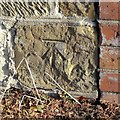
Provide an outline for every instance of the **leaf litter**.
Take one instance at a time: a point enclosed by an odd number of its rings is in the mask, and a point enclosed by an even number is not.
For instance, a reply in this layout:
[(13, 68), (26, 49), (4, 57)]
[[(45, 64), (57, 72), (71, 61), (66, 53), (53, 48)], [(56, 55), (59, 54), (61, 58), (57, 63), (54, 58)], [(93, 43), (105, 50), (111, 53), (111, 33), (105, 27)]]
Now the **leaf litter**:
[[(9, 89), (6, 92), (5, 96), (4, 96), (0, 105), (1, 119), (6, 119), (10, 118), (19, 119), (19, 118), (26, 119), (33, 119), (42, 118), (46, 119), (50, 118), (55, 119), (69, 119), (96, 120), (119, 120), (120, 118), (120, 105), (115, 103), (111, 103), (106, 101), (100, 101), (100, 104), (96, 105), (94, 99), (89, 99), (82, 96), (76, 98), (79, 102), (80, 104), (77, 103), (67, 95), (65, 93), (61, 94), (59, 98), (57, 98), (51, 97), (46, 94), (42, 93), (44, 92), (39, 92), (39, 94), (41, 98), (41, 100), (37, 99), (33, 99), (36, 98), (34, 92), (32, 91), (27, 91), (20, 89), (18, 89), (13, 87)], [(21, 104), (21, 107), (20, 104), (21, 100), (23, 97), (24, 96), (25, 96)], [(41, 101), (42, 99), (42, 103), (41, 105)], [(19, 108), (20, 105), (20, 110)]]

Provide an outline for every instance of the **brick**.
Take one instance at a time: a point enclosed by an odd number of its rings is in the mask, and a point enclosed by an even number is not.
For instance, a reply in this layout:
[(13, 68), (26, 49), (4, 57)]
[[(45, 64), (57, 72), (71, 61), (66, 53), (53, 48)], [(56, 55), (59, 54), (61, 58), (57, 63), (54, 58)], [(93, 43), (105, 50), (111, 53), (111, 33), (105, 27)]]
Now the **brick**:
[(100, 2), (99, 7), (100, 5), (100, 19), (111, 20), (120, 20), (120, 11), (119, 6), (120, 8), (119, 4), (120, 6), (119, 2)]
[(120, 48), (118, 47), (110, 47), (106, 46), (105, 48), (105, 46), (101, 46), (100, 49), (100, 68), (103, 69), (112, 69), (112, 70), (116, 69), (120, 69), (120, 65), (119, 67), (120, 63), (120, 53), (119, 55), (120, 51)]
[(119, 27), (120, 27), (119, 23), (115, 23), (109, 22), (111, 23), (105, 22), (107, 23), (102, 23), (100, 24), (100, 28), (101, 40), (100, 38), (101, 42), (100, 40), (101, 45), (117, 46), (120, 46), (120, 31)]
[(115, 103), (120, 104), (120, 94), (112, 93), (113, 92), (109, 93), (103, 92), (102, 95), (101, 100), (103, 100)]
[(100, 75), (100, 90), (108, 92), (112, 91), (110, 92), (120, 92), (120, 73), (108, 72), (102, 72), (101, 70)]
[(95, 14), (94, 3), (91, 3), (87, 2), (89, 3), (75, 2), (60, 2), (59, 5), (59, 12), (61, 13), (66, 17), (87, 17), (91, 19), (95, 19)]

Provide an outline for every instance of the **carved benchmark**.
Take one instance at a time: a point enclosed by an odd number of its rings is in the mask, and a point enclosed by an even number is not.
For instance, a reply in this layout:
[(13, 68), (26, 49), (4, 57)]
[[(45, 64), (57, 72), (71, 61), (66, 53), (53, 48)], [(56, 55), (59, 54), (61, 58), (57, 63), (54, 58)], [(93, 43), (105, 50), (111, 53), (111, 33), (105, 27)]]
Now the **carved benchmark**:
[[(95, 74), (96, 66), (95, 59), (96, 43), (95, 28), (93, 27), (85, 26), (87, 27), (81, 26), (76, 26), (72, 27), (68, 26), (63, 26), (59, 24), (46, 24), (42, 25), (33, 25), (35, 26), (27, 25), (20, 25), (16, 26), (17, 32), (16, 38), (15, 41), (15, 58), (16, 66), (17, 66), (21, 59), (25, 56), (26, 56), (33, 74), (34, 78), (36, 81), (36, 86), (40, 88), (47, 88), (52, 89), (56, 87), (52, 85), (48, 82), (50, 81), (52, 82), (49, 77), (44, 74), (46, 72), (50, 74), (62, 87), (68, 90), (89, 91), (89, 92), (95, 89), (96, 86), (95, 81)], [(18, 78), (21, 82), (27, 86), (32, 87), (33, 87), (31, 79), (25, 63), (23, 63), (19, 69), (18, 72)]]

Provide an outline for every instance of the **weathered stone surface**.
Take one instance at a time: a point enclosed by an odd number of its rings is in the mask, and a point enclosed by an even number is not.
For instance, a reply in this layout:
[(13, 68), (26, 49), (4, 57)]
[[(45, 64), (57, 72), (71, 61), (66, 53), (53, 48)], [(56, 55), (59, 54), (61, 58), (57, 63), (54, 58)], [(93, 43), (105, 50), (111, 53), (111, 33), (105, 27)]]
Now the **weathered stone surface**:
[(59, 12), (63, 14), (64, 16), (69, 17), (87, 17), (91, 19), (94, 19), (95, 18), (94, 3), (89, 3), (85, 2), (87, 3), (81, 2), (60, 2), (59, 4), (60, 8), (59, 6)]
[[(49, 83), (50, 80), (53, 84), (53, 82), (48, 76), (44, 74), (46, 72), (50, 74), (64, 89), (68, 90), (72, 90), (84, 92), (92, 92), (96, 90), (95, 71), (97, 65), (96, 60), (96, 53), (97, 55), (96, 48), (97, 41), (96, 36), (96, 31), (94, 27), (84, 26), (72, 26), (74, 27), (66, 26), (62, 26), (61, 24), (57, 24), (53, 23), (55, 24), (41, 24), (32, 26), (30, 25), (17, 25), (16, 28), (17, 30), (15, 42), (15, 57), (16, 67), (24, 56), (27, 58), (29, 64), (34, 78), (36, 83), (36, 86), (41, 88), (54, 89), (55, 87)], [(31, 79), (25, 63), (25, 60), (21, 65), (18, 71), (18, 78), (20, 82), (27, 86), (32, 87), (33, 87)]]
[(90, 3), (84, 2), (86, 3), (80, 2), (56, 2), (58, 1), (52, 2), (39, 2), (33, 1), (35, 2), (0, 2), (0, 16), (18, 17), (27, 18), (27, 17), (30, 18), (48, 17), (78, 17), (83, 18), (81, 17), (93, 19), (95, 18), (94, 3)]
[(0, 16), (12, 16), (23, 17), (27, 17), (32, 16), (30, 17), (34, 16), (32, 17), (38, 17), (42, 15), (48, 15), (49, 13), (49, 8), (50, 8), (48, 3), (46, 2), (0, 2)]
[(8, 77), (8, 71), (7, 66), (8, 68), (7, 64), (8, 58), (8, 52), (6, 46), (6, 41), (7, 31), (4, 25), (0, 24), (0, 86), (2, 86), (3, 82), (6, 77)]
[(11, 26), (5, 24), (1, 22), (0, 23), (0, 103), (4, 95), (6, 90), (10, 88), (12, 85), (16, 85), (17, 82), (11, 77), (14, 72), (15, 69), (13, 68), (15, 68), (13, 60), (14, 55), (13, 48), (13, 41), (15, 33), (13, 28), (9, 29)]

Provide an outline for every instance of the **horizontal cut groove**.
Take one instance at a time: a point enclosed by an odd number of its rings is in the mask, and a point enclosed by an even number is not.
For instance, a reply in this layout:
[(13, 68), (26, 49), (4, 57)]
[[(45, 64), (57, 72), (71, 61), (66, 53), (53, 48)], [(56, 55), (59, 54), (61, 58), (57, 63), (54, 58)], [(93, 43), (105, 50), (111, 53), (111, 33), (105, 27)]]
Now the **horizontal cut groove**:
[(65, 40), (61, 40), (57, 39), (59, 40), (55, 39), (42, 39), (43, 42), (65, 42)]

